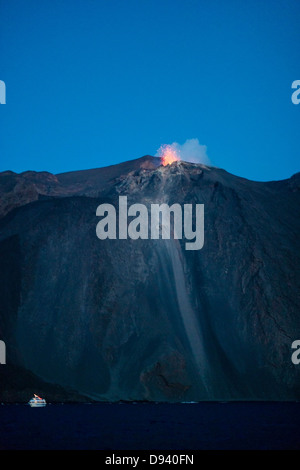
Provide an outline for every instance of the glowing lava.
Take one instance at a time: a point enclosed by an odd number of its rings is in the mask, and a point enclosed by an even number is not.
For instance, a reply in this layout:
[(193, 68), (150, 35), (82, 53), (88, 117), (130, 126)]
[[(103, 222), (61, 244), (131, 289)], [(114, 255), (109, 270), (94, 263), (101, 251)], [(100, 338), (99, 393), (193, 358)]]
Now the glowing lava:
[(174, 162), (180, 160), (179, 154), (178, 153), (173, 146), (169, 145), (162, 145), (159, 150), (159, 156), (161, 159), (163, 166), (169, 165)]

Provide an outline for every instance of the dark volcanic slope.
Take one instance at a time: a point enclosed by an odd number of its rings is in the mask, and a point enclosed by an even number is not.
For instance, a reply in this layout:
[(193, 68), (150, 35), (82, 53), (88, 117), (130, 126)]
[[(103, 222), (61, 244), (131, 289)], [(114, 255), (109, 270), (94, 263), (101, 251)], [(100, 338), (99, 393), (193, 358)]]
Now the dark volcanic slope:
[[(28, 173), (19, 175), (9, 172), (0, 175), (2, 218), (0, 222), (0, 338), (6, 342), (8, 360), (12, 365), (26, 369), (42, 379), (99, 399), (118, 400), (287, 399), (300, 399), (300, 367), (291, 363), (291, 342), (300, 338), (299, 251), (300, 208), (299, 174), (283, 182), (257, 183), (233, 176), (222, 170), (181, 162), (163, 168), (153, 156), (102, 169), (69, 173), (55, 176), (48, 173)], [(205, 203), (205, 242), (202, 251), (188, 251), (184, 249), (185, 240), (99, 240), (96, 236), (96, 208), (102, 201), (118, 205), (118, 195), (128, 195), (128, 203)]]
[(116, 179), (133, 171), (143, 169), (155, 169), (160, 163), (160, 159), (150, 156), (145, 156), (136, 160), (125, 162), (120, 164), (102, 168), (64, 173), (56, 175), (46, 172), (27, 171), (21, 174), (17, 174), (11, 171), (7, 171), (0, 173), (0, 217), (5, 215), (15, 207), (19, 207), (40, 199), (44, 196), (57, 197), (64, 197), (78, 195), (98, 196), (105, 193), (114, 184)]

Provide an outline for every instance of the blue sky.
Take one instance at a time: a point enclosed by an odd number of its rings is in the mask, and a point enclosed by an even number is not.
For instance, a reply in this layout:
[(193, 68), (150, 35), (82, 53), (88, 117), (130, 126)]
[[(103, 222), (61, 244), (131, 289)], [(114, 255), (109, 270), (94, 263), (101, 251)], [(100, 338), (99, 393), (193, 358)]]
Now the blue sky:
[(150, 154), (154, 155), (161, 144), (184, 143), (187, 139), (198, 138), (201, 145), (207, 145), (207, 154), (212, 164), (237, 175), (256, 180), (285, 179), (300, 170), (300, 105), (291, 104), (292, 82), (300, 78), (300, 0), (48, 0), (38, 1), (0, 0), (1, 31), (0, 36), (0, 79), (6, 82), (8, 104), (0, 106), (0, 170), (24, 171), (29, 169), (38, 171), (45, 170), (55, 173), (104, 166)]

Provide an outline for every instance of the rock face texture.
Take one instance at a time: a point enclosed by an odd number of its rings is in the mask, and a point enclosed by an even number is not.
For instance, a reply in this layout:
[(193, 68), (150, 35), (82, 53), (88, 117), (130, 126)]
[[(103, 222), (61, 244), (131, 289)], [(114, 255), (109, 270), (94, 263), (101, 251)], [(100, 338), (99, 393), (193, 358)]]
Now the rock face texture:
[[(182, 162), (163, 167), (158, 158), (147, 156), (140, 159), (105, 168), (55, 175), (31, 172), (20, 174), (5, 172), (0, 175), (0, 339), (5, 341), (7, 349), (7, 365), (0, 365), (0, 400), (19, 383), (13, 376), (21, 370), (43, 382), (45, 390), (53, 384), (97, 400), (143, 400), (166, 401), (231, 400), (300, 400), (300, 367), (291, 362), (291, 343), (300, 338), (300, 174), (279, 182), (259, 183), (236, 177), (220, 169)], [(131, 240), (99, 240), (96, 235), (96, 209), (100, 203), (109, 203), (118, 208), (119, 196), (128, 196), (128, 204), (141, 203), (148, 207), (153, 203), (205, 204), (204, 247), (197, 251), (185, 251), (185, 240)], [(8, 388), (3, 373), (5, 367), (10, 367)]]

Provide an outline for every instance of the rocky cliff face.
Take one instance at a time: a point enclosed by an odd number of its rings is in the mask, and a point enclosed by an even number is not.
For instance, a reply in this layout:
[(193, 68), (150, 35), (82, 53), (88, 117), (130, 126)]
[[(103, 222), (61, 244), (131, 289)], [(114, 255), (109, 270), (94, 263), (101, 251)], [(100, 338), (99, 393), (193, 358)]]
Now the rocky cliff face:
[[(291, 363), (291, 343), (300, 337), (300, 250), (299, 235), (300, 179), (298, 174), (286, 181), (258, 183), (233, 176), (223, 170), (182, 162), (163, 167), (158, 158), (148, 157), (102, 169), (56, 175), (29, 172), (19, 175), (8, 171), (0, 175), (1, 206), (0, 237), (0, 338), (6, 342), (8, 362), (14, 370), (27, 370), (46, 383), (53, 383), (95, 399), (106, 400), (188, 400), (300, 399), (300, 367)], [(205, 204), (205, 244), (200, 251), (185, 251), (185, 240), (99, 240), (96, 236), (96, 209), (100, 203), (110, 203), (117, 207), (120, 194), (128, 196), (128, 203)], [(0, 399), (6, 389), (5, 382), (1, 377)]]

